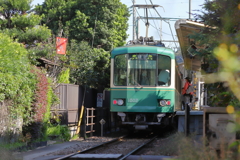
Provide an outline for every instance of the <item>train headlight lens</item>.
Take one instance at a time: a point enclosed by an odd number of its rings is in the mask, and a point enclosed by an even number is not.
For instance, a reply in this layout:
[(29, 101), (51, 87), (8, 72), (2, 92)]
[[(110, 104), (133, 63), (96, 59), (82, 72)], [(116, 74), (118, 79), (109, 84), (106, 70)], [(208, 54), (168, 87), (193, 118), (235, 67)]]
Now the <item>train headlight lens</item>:
[(159, 103), (160, 106), (165, 106), (166, 104), (166, 100), (160, 100)]
[(125, 102), (121, 99), (118, 99), (117, 101), (117, 105), (118, 105), (122, 106), (124, 103)]

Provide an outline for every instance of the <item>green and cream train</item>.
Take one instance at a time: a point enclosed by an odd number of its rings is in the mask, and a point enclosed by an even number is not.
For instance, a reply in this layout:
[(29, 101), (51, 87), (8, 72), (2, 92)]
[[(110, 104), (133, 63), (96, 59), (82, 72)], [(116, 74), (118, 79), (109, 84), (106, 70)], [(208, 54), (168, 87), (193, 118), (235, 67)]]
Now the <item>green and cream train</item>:
[(131, 45), (127, 46), (115, 48), (111, 52), (111, 80), (110, 85), (111, 89), (110, 108), (110, 112), (116, 112), (119, 117), (121, 125), (137, 130), (142, 130), (151, 129), (155, 127), (170, 125), (174, 118), (176, 111), (181, 110), (181, 77), (176, 60), (174, 52), (168, 48), (156, 46), (138, 45)]

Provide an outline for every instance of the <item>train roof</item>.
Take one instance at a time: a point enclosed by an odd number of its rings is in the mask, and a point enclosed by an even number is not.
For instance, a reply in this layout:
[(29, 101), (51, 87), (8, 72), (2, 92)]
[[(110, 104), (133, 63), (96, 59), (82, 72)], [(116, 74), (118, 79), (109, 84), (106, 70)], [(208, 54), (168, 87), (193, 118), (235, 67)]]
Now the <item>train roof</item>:
[(169, 56), (173, 59), (175, 59), (175, 54), (173, 50), (165, 47), (154, 46), (142, 45), (131, 45), (127, 46), (119, 47), (113, 49), (111, 52), (111, 58), (112, 58), (119, 54), (132, 53), (152, 53), (168, 55)]

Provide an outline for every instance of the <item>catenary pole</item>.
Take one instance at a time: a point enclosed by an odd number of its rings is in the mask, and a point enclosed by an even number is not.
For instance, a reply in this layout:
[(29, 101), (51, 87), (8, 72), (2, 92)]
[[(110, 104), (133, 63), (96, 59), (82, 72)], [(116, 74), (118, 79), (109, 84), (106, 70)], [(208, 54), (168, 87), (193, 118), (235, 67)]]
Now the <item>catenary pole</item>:
[(133, 39), (132, 39), (134, 42), (135, 38), (135, 27), (136, 27), (135, 23), (136, 19), (135, 21), (136, 15), (135, 11), (136, 13), (135, 9), (135, 0), (131, 1), (133, 2), (133, 8), (132, 6), (133, 10)]
[(191, 18), (191, 0), (189, 0), (189, 21)]

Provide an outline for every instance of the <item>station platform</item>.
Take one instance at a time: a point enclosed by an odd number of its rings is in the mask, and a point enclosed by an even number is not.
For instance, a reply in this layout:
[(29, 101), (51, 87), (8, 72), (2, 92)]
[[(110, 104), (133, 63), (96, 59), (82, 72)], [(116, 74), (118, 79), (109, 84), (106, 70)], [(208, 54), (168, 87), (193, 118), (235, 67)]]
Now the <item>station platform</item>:
[[(203, 111), (201, 110), (191, 110), (190, 113), (190, 115), (202, 115), (203, 117)], [(176, 115), (185, 115), (185, 111), (178, 111), (177, 110)]]

